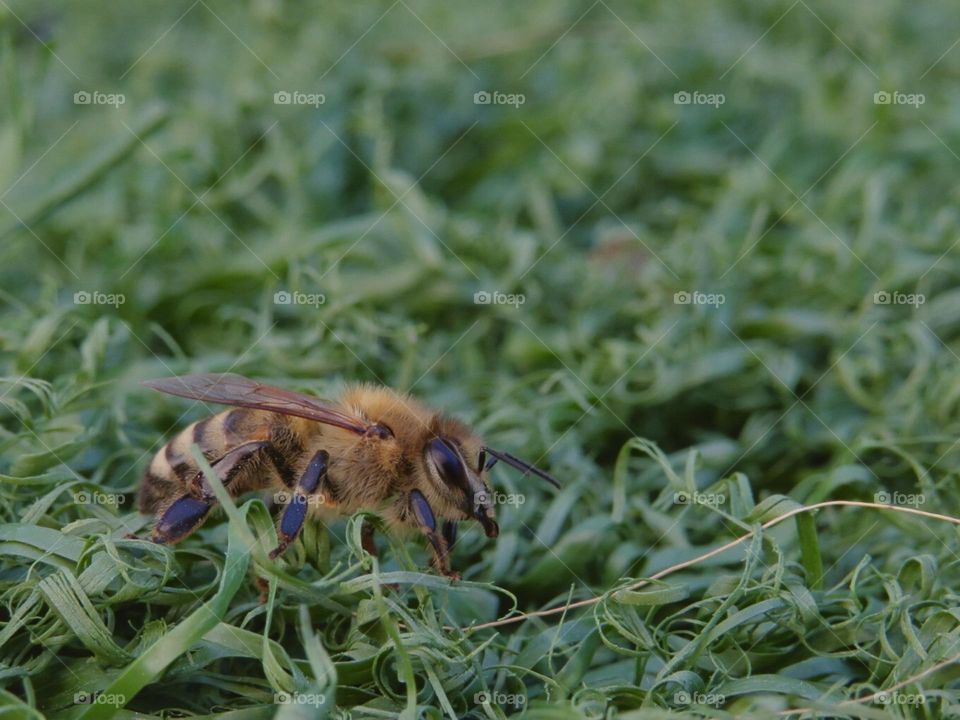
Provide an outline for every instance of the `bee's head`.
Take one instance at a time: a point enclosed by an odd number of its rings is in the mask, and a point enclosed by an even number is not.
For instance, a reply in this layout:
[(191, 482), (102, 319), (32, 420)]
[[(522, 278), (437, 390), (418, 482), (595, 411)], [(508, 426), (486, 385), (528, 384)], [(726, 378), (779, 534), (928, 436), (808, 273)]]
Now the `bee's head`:
[(493, 505), (493, 493), (485, 477), (485, 453), (480, 449), (478, 458), (472, 464), (466, 457), (467, 453), (462, 443), (452, 437), (439, 435), (428, 440), (424, 450), (425, 462), (428, 474), (445, 490), (445, 495), (457, 497), (459, 509), (467, 516), (476, 519), (482, 526), (487, 537), (496, 537), (499, 532)]

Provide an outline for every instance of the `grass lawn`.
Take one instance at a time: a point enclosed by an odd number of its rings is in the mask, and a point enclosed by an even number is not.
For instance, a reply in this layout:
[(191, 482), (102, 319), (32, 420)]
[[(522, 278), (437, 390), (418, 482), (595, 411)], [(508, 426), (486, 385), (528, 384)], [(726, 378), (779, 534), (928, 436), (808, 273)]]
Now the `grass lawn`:
[[(313, 4), (285, 0), (138, 2), (0, 0), (0, 708), (4, 718), (504, 718), (935, 718), (960, 716), (960, 110), (960, 21), (947, 2), (706, 2), (386, 0)], [(327, 398), (356, 382), (388, 384), (468, 422), (492, 445), (536, 463), (561, 480), (561, 490), (498, 464), (498, 539), (464, 521), (451, 562), (464, 578), (454, 584), (432, 571), (422, 538), (379, 533), (379, 561), (361, 549), (362, 514), (307, 526), (300, 540), (274, 562), (275, 519), (261, 494), (228, 500), (200, 531), (174, 547), (149, 543), (151, 519), (136, 512), (135, 496), (150, 458), (184, 426), (221, 409), (149, 391), (144, 379), (224, 370)]]

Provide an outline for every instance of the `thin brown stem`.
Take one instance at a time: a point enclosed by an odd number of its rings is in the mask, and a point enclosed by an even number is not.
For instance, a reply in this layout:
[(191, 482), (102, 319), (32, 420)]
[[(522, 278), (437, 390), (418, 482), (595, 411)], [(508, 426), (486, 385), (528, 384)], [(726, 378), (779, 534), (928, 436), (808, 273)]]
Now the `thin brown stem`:
[[(801, 513), (828, 507), (857, 507), (907, 513), (960, 525), (960, 518), (924, 511), (918, 509), (868, 502), (841, 500), (832, 500), (795, 508), (763, 524), (760, 528), (765, 530)], [(544, 617), (561, 613), (574, 609), (596, 605), (609, 595), (611, 591), (599, 596), (566, 604), (553, 608), (518, 614), (493, 621), (459, 629), (469, 632), (511, 624), (535, 617)], [(745, 542), (755, 535), (755, 531), (751, 531), (721, 546), (689, 560), (674, 565), (664, 569), (621, 590), (633, 591), (644, 587), (652, 582), (721, 554)]]

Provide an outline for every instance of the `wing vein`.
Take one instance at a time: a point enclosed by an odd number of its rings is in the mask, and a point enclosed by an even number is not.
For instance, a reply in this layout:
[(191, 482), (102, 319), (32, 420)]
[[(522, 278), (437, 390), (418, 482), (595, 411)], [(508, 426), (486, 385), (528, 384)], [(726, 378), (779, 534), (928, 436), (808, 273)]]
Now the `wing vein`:
[(368, 430), (366, 423), (342, 411), (333, 403), (314, 397), (286, 390), (232, 373), (211, 373), (180, 376), (145, 381), (144, 385), (153, 389), (176, 396), (219, 404), (257, 409), (303, 418), (362, 434)]

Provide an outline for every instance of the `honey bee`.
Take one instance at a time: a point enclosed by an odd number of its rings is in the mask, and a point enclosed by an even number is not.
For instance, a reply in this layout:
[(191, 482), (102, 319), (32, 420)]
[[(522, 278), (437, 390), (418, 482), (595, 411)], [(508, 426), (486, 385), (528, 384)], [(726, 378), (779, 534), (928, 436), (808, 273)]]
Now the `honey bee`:
[[(270, 553), (273, 559), (295, 541), (307, 518), (346, 515), (362, 510), (378, 512), (390, 526), (419, 530), (427, 539), (437, 571), (453, 579), (460, 576), (448, 564), (458, 521), (476, 520), (491, 539), (499, 534), (488, 472), (497, 461), (560, 486), (548, 473), (508, 453), (489, 448), (462, 422), (424, 406), (410, 396), (385, 387), (358, 384), (347, 389), (336, 403), (285, 390), (233, 374), (202, 374), (148, 381), (144, 384), (163, 393), (235, 407), (187, 426), (155, 455), (145, 474), (138, 497), (139, 510), (157, 516), (151, 539), (159, 543), (178, 543), (201, 526), (217, 503), (211, 487), (189, 451), (195, 443), (232, 497), (251, 491), (273, 488), (285, 504), (278, 523), (279, 545)], [(373, 525), (365, 521), (361, 533), (363, 549), (376, 556)]]

